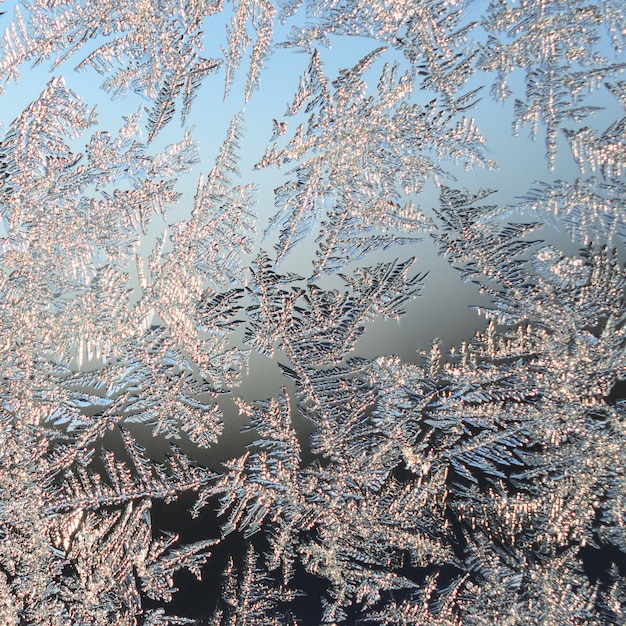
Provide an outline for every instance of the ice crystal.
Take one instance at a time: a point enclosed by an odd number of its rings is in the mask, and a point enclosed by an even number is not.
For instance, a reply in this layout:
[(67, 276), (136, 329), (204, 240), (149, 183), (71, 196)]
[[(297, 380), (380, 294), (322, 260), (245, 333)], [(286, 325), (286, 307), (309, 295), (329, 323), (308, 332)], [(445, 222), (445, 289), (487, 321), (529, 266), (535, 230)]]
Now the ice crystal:
[(481, 47), (480, 69), (497, 72), (497, 80), (492, 86), (492, 94), (498, 99), (509, 97), (508, 76), (515, 67), (523, 68), (526, 76), (526, 100), (517, 100), (514, 128), (531, 122), (531, 135), (536, 136), (540, 120), (546, 127), (546, 143), (548, 166), (553, 169), (556, 160), (558, 132), (564, 119), (579, 121), (595, 112), (595, 107), (582, 104), (584, 91), (593, 89), (608, 75), (624, 71), (624, 63), (608, 64), (596, 45), (601, 38), (604, 27), (610, 31), (616, 51), (621, 51), (623, 35), (617, 36), (616, 24), (620, 11), (616, 3), (608, 2), (592, 6), (585, 1), (558, 0), (537, 2), (524, 1), (520, 3), (491, 2), (482, 25), (491, 33), (485, 45)]
[(285, 149), (268, 148), (260, 165), (296, 162), (292, 180), (276, 190), (276, 206), (280, 209), (269, 230), (280, 227), (280, 238), (276, 248), (279, 262), (311, 233), (316, 223), (324, 216), (319, 229), (317, 258), (315, 264), (316, 276), (337, 271), (349, 262), (358, 260), (371, 251), (415, 242), (417, 238), (406, 236), (430, 229), (429, 221), (406, 196), (420, 192), (426, 180), (441, 180), (447, 175), (440, 163), (447, 161), (461, 163), (468, 169), (481, 165), (491, 165), (483, 153), (483, 140), (472, 118), (457, 117), (457, 112), (470, 105), (475, 94), (467, 93), (452, 102), (429, 101), (424, 107), (407, 102), (413, 91), (410, 72), (401, 73), (397, 65), (385, 64), (380, 75), (376, 94), (365, 98), (366, 85), (363, 76), (385, 49), (379, 48), (366, 56), (353, 68), (342, 70), (338, 79), (331, 82), (324, 74), (319, 55), (315, 52), (288, 113), (294, 115), (303, 109), (309, 116), (307, 126), (299, 125)]
[[(0, 82), (10, 111), (0, 142), (0, 328), (0, 622), (6, 626), (88, 624), (431, 624), (441, 626), (504, 624), (623, 624), (626, 604), (626, 466), (625, 161), (624, 5), (615, 0), (468, 1), (255, 0), (19, 1), (7, 4), (6, 30), (0, 44)], [(372, 330), (414, 314), (414, 299), (432, 287), (427, 253), (432, 248), (481, 294), (482, 329), (444, 351), (445, 336), (413, 359), (367, 351)], [(507, 203), (467, 175), (496, 180), (480, 88), (491, 83), (491, 98), (503, 102), (515, 133), (530, 124), (532, 139), (545, 133), (547, 171), (542, 182), (504, 181), (518, 199)], [(306, 58), (287, 111), (267, 109), (266, 152), (249, 149), (244, 125), (272, 61), (293, 62), (295, 50)], [(99, 126), (104, 106), (77, 93), (73, 70), (96, 80), (124, 115), (118, 129)], [(10, 101), (27, 63), (46, 66), (52, 74), (40, 85), (35, 71), (30, 105)], [(215, 159), (200, 171), (200, 156), (210, 153), (203, 117), (230, 120)], [(325, 48), (357, 40), (370, 46), (337, 71)], [(224, 109), (201, 111), (212, 73), (224, 79)], [(255, 391), (261, 363), (283, 382), (273, 391)], [(246, 451), (228, 441), (237, 422), (250, 442)], [(263, 252), (255, 236), (259, 221), (274, 253)], [(190, 509), (169, 524), (165, 513), (179, 503)], [(271, 211), (257, 182), (275, 187)], [(200, 128), (172, 128), (176, 114)], [(198, 589), (191, 607), (183, 598)], [(198, 181), (188, 198), (190, 174)]]

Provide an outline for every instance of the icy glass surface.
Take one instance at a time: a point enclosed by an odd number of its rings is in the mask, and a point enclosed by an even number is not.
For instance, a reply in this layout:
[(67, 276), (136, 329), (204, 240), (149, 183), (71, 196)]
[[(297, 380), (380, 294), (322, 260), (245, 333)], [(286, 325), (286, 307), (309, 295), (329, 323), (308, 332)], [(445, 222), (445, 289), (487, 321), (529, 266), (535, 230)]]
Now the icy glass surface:
[(622, 0), (5, 0), (0, 6), (0, 626), (329, 625), (609, 625), (626, 623), (626, 176), (626, 9)]

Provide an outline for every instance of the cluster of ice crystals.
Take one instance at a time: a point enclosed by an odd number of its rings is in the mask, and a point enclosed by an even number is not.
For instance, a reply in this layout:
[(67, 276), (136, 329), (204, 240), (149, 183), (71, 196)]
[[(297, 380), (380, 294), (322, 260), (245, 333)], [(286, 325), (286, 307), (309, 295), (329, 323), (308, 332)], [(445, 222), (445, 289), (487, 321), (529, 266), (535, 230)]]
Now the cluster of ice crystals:
[[(0, 50), (0, 83), (8, 99), (27, 64), (48, 66), (53, 76), (25, 108), (5, 124), (0, 143), (0, 209), (5, 227), (0, 245), (0, 623), (7, 626), (127, 625), (208, 624), (430, 624), (441, 626), (508, 624), (602, 625), (626, 623), (626, 414), (625, 223), (626, 123), (622, 113), (599, 129), (593, 124), (599, 92), (617, 108), (626, 106), (623, 53), (626, 12), (620, 0), (380, 0), (232, 0), (80, 0), (19, 0), (8, 7)], [(410, 302), (429, 287), (426, 263), (412, 256), (424, 238), (491, 302), (478, 310), (488, 327), (443, 355), (438, 341), (412, 362), (393, 355), (365, 357), (357, 351), (370, 323), (402, 319)], [(239, 172), (245, 115), (233, 114), (215, 162), (199, 176), (194, 198), (186, 198), (184, 177), (199, 170), (201, 131), (167, 126), (178, 111), (184, 127), (199, 92), (224, 72), (220, 92), (236, 101), (239, 69), (248, 67), (239, 105), (252, 107), (267, 64), (295, 50), (310, 59), (286, 113), (277, 109), (255, 172)], [(518, 191), (515, 206), (485, 205), (492, 191), (456, 182), (463, 170), (494, 170), (486, 131), (477, 125), (481, 80), (498, 102), (514, 95), (513, 131), (530, 124), (532, 139), (545, 132), (547, 179)], [(126, 113), (119, 129), (99, 130), (97, 109), (66, 86), (73, 70), (99, 74), (104, 90)], [(265, 235), (275, 249), (268, 255), (256, 243), (257, 187), (245, 179), (273, 166), (287, 167)], [(243, 455), (235, 451), (216, 474), (197, 460), (219, 449), (229, 420), (222, 398), (231, 399), (256, 437)], [(205, 615), (176, 603), (183, 569), (199, 579), (223, 564), (222, 585)], [(277, 360), (284, 385), (269, 398), (231, 396), (261, 356)], [(158, 526), (152, 512), (191, 495), (190, 509), (203, 538), (186, 541)], [(369, 53), (334, 76), (327, 68), (323, 47), (358, 36), (371, 42)], [(532, 238), (548, 226), (564, 229), (579, 251)], [(288, 263), (306, 250), (315, 252), (308, 278), (288, 271)], [(575, 180), (555, 180), (550, 171), (570, 156), (581, 173)], [(139, 441), (147, 436), (170, 450), (158, 461)], [(308, 439), (297, 432), (295, 415), (309, 421)], [(438, 189), (438, 206), (429, 206), (427, 189)], [(221, 558), (239, 539), (245, 550)], [(591, 566), (598, 554), (608, 563), (600, 572)], [(187, 201), (186, 219), (171, 217)], [(511, 73), (524, 74), (519, 94)], [(229, 24), (217, 35), (217, 17)]]

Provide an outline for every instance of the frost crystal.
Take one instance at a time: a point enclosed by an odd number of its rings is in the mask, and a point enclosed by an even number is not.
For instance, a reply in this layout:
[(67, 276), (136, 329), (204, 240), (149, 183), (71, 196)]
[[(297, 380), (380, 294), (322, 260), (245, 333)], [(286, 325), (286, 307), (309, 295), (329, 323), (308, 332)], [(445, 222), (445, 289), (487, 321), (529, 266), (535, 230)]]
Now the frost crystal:
[[(0, 49), (0, 85), (4, 93), (0, 161), (0, 621), (3, 626), (246, 624), (604, 625), (626, 623), (626, 402), (626, 266), (626, 156), (624, 3), (616, 0), (380, 0), (87, 1), (17, 0), (7, 3)], [(447, 262), (472, 288), (483, 327), (444, 351), (446, 336), (413, 359), (369, 350), (373, 330), (397, 321), (408, 346), (417, 348), (423, 335), (413, 300), (437, 286), (426, 271)], [(516, 133), (529, 126), (531, 139), (545, 135), (546, 173), (541, 181), (502, 180), (502, 193), (478, 185), (497, 180), (497, 140), (490, 138), (487, 86)], [(286, 112), (261, 99), (275, 61), (289, 70), (304, 58)], [(359, 49), (336, 69), (328, 47)], [(210, 145), (214, 120), (227, 120), (218, 145)], [(255, 132), (269, 142), (264, 152), (245, 142)], [(210, 100), (218, 75), (225, 102)], [(231, 439), (240, 422), (248, 450)], [(114, 99), (122, 121), (116, 122), (106, 99)], [(100, 98), (88, 89), (92, 79), (102, 84)], [(38, 64), (52, 73), (41, 84)], [(260, 125), (247, 135), (244, 120)]]

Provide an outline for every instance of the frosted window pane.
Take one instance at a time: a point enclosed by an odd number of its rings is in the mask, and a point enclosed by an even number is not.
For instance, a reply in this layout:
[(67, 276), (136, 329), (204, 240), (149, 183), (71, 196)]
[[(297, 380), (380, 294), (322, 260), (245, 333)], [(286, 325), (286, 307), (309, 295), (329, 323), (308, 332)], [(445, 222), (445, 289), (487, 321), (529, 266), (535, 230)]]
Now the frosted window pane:
[(624, 283), (626, 137), (625, 8), (619, 0), (440, 0), (231, 0), (6, 0), (0, 49), (0, 523), (0, 625), (123, 625), (422, 624), (445, 626), (507, 624), (614, 624), (626, 622), (626, 334)]

